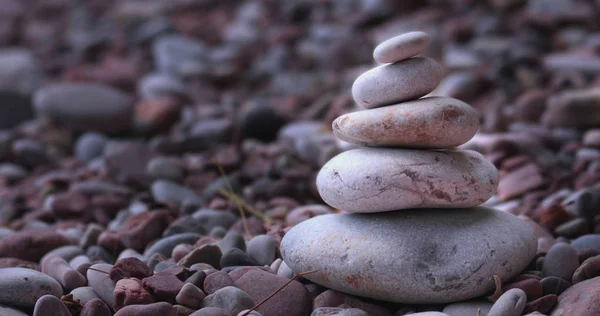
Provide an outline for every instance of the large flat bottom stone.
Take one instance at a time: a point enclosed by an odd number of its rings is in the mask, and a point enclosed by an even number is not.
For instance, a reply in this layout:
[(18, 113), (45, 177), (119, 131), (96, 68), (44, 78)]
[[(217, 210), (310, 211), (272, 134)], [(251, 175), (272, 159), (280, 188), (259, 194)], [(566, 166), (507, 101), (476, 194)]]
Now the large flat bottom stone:
[(537, 241), (533, 231), (526, 222), (508, 213), (483, 207), (466, 209), (424, 209), (368, 214), (335, 214), (318, 216), (294, 226), (283, 238), (281, 248), (283, 259), (296, 273), (313, 270), (318, 272), (306, 275), (305, 278), (329, 288), (356, 295), (380, 300), (412, 304), (456, 302), (482, 296), (494, 289), (493, 275), (499, 276), (503, 281), (514, 277), (526, 267), (536, 252)]

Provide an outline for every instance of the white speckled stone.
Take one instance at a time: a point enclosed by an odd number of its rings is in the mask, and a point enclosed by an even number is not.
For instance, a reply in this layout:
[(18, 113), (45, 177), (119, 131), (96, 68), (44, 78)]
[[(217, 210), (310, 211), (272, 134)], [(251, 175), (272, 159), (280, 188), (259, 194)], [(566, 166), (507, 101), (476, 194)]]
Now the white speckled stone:
[(376, 61), (382, 63), (392, 63), (404, 60), (420, 53), (425, 49), (426, 49), (430, 42), (430, 36), (426, 33), (417, 31), (402, 34), (389, 39), (381, 43), (374, 49), (373, 56)]
[(379, 108), (364, 110), (346, 114), (339, 117), (332, 124), (334, 134), (338, 138), (350, 143), (369, 146), (385, 146), (419, 148), (451, 148), (464, 144), (474, 136), (479, 127), (479, 113), (471, 106), (459, 100), (445, 97), (430, 97)]
[(24, 268), (0, 268), (0, 304), (17, 307), (30, 308), (34, 307), (37, 300), (41, 297), (48, 294), (58, 297), (62, 294), (62, 287), (54, 278), (35, 270)]
[(335, 208), (349, 212), (366, 213), (390, 211), (415, 208), (460, 208), (473, 207), (481, 204), (487, 200), (495, 193), (499, 178), (498, 172), (491, 162), (475, 151), (450, 150), (430, 151), (403, 149), (377, 148), (358, 148), (341, 153), (325, 164), (318, 174), (316, 181), (319, 193), (325, 202)]
[(489, 208), (478, 207), (469, 209), (451, 210), (411, 210), (373, 214), (335, 214), (318, 216), (296, 225), (284, 237), (281, 243), (281, 251), (284, 261), (296, 272), (319, 270), (304, 277), (323, 286), (350, 294), (386, 301), (413, 304), (445, 303), (461, 301), (481, 296), (493, 290), (495, 285), (490, 276), (498, 275), (502, 281), (509, 280), (524, 269), (536, 253), (537, 241), (532, 228), (516, 216)]
[(373, 68), (359, 76), (355, 81), (352, 87), (352, 94), (354, 99), (359, 106), (368, 109), (388, 105), (419, 98), (433, 91), (442, 79), (443, 75), (443, 70), (441, 66), (431, 58), (415, 57), (393, 64), (387, 64)]

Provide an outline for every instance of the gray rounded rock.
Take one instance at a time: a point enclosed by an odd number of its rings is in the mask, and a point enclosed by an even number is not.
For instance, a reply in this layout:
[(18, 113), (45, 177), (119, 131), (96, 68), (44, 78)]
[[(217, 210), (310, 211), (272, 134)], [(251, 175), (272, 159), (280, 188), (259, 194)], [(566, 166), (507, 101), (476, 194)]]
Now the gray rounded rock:
[(246, 250), (249, 256), (260, 265), (269, 265), (275, 260), (276, 254), (276, 249), (277, 245), (275, 239), (268, 235), (257, 235), (248, 241)]
[(543, 276), (554, 276), (566, 280), (571, 280), (573, 274), (580, 264), (576, 250), (568, 244), (560, 242), (553, 245), (549, 250), (544, 259), (542, 271)]
[(4, 48), (0, 50), (0, 88), (3, 90), (10, 90), (18, 92), (25, 95), (29, 95), (41, 86), (44, 80), (43, 76), (44, 72), (33, 53), (28, 50), (20, 48)]
[(224, 309), (235, 315), (244, 310), (252, 308), (255, 304), (252, 298), (244, 291), (234, 286), (226, 286), (205, 297), (201, 304), (202, 308), (211, 307), (215, 307)]
[(503, 281), (509, 280), (523, 270), (534, 256), (537, 248), (537, 240), (531, 226), (509, 213), (482, 207), (468, 209), (446, 210), (411, 210), (373, 214), (335, 214), (318, 216), (303, 222), (292, 228), (284, 237), (281, 243), (281, 250), (284, 261), (296, 272), (319, 270), (304, 277), (320, 285), (349, 294), (387, 301), (412, 304), (445, 303), (470, 299), (484, 295), (494, 289), (494, 283), (490, 276), (496, 275)]
[(67, 127), (78, 130), (89, 131), (93, 130), (108, 133), (118, 133), (127, 129), (132, 125), (133, 111), (133, 99), (127, 95), (113, 88), (97, 84), (82, 84), (62, 83), (50, 85), (35, 92), (34, 99), (34, 105), (37, 113)]
[(450, 316), (478, 315), (484, 316), (488, 315), (488, 313), (492, 306), (492, 303), (486, 300), (479, 299), (477, 300), (472, 300), (459, 302), (450, 304), (444, 307), (442, 311)]
[(33, 316), (71, 316), (70, 312), (60, 299), (55, 296), (51, 295), (45, 295), (40, 298), (37, 301), (34, 308)]
[(570, 245), (577, 251), (581, 251), (586, 249), (590, 249), (595, 250), (600, 252), (600, 234), (590, 234), (579, 237), (572, 241)]
[(144, 251), (143, 255), (145, 259), (149, 259), (155, 254), (159, 254), (165, 258), (169, 258), (173, 249), (179, 244), (187, 243), (192, 244), (196, 242), (201, 236), (200, 234), (192, 233), (182, 233), (180, 234), (172, 235), (167, 237), (163, 237), (152, 244)]
[(108, 142), (108, 138), (100, 133), (92, 132), (82, 134), (75, 143), (73, 150), (74, 152), (74, 156), (83, 161), (91, 161), (102, 156), (105, 147)]
[(325, 202), (331, 206), (349, 212), (366, 213), (390, 211), (415, 208), (464, 208), (478, 206), (490, 198), (496, 191), (499, 179), (498, 172), (492, 163), (476, 152), (468, 150), (462, 151), (431, 151), (383, 148), (358, 148), (341, 153), (329, 161), (319, 172), (316, 181), (319, 193)]
[(518, 288), (514, 288), (507, 291), (500, 296), (489, 311), (487, 316), (518, 316), (522, 315), (527, 303), (527, 298), (526, 293), (522, 290)]
[(87, 271), (87, 277), (89, 284), (95, 292), (110, 308), (114, 308), (114, 298), (113, 293), (116, 285), (115, 282), (110, 279), (109, 274), (110, 270), (112, 269), (113, 265), (104, 263), (99, 263), (91, 266)]
[(185, 186), (166, 180), (155, 180), (151, 186), (151, 193), (153, 198), (158, 202), (174, 204), (178, 206), (186, 202), (191, 202), (199, 205), (202, 204), (202, 198), (189, 188)]
[(398, 103), (405, 101), (419, 98), (433, 91), (437, 86), (443, 77), (443, 70), (441, 66), (432, 59), (421, 57), (414, 57), (398, 63), (390, 64), (386, 64), (372, 69), (359, 76), (355, 81), (352, 87), (352, 94), (354, 99), (359, 106), (368, 109)]
[(323, 307), (314, 309), (310, 316), (371, 316), (366, 312), (356, 308)]
[(83, 286), (85, 287), (80, 287), (75, 289), (70, 292), (71, 295), (73, 295), (73, 299), (76, 299), (80, 301), (81, 305), (84, 305), (88, 302), (94, 299), (98, 299), (100, 298), (93, 289), (92, 287), (88, 286)]
[(0, 273), (0, 304), (25, 308), (32, 308), (40, 297), (49, 294), (58, 297), (63, 293), (61, 285), (51, 277), (38, 271), (25, 268), (1, 268)]
[(184, 177), (184, 173), (183, 166), (178, 159), (171, 157), (165, 157), (159, 156), (151, 159), (148, 163), (146, 168), (148, 175), (155, 179), (163, 179), (173, 181), (180, 181)]
[(379, 44), (374, 50), (373, 57), (377, 62), (384, 63), (392, 63), (404, 60), (420, 53), (425, 49), (426, 49), (430, 42), (430, 36), (426, 33), (417, 31), (415, 32), (410, 32), (399, 35), (389, 39)]
[(334, 134), (340, 139), (350, 143), (369, 146), (384, 146), (422, 148), (450, 148), (464, 144), (473, 137), (479, 128), (479, 113), (471, 106), (459, 100), (445, 97), (430, 97), (379, 108), (364, 110), (346, 114), (337, 118), (332, 124)]
[(17, 309), (12, 308), (5, 306), (0, 305), (0, 315), (5, 316), (27, 316), (29, 315)]

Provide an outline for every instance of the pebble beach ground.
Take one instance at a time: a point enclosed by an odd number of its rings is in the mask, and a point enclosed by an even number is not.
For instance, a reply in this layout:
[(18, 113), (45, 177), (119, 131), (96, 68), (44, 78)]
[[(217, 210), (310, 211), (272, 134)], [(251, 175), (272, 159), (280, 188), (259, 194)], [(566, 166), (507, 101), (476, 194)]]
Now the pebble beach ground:
[[(107, 315), (280, 316), (378, 316), (414, 314), (436, 316), (600, 315), (600, 33), (598, 1), (538, 0), (436, 1), (350, 0), (306, 1), (159, 0), (47, 1), (0, 0), (0, 315), (102, 316)], [(365, 160), (386, 161), (390, 156), (387, 148), (355, 148), (373, 145), (442, 148), (456, 146), (466, 154), (448, 160), (481, 160), (498, 169), (497, 191), (473, 210), (432, 210), (426, 225), (417, 209), (401, 214), (344, 214), (382, 211), (380, 201), (331, 207), (323, 199), (317, 175), (323, 166), (340, 160), (366, 164), (362, 169), (347, 170), (349, 176), (360, 175), (377, 165)], [(449, 98), (467, 116), (479, 115), (480, 128), (475, 135), (473, 120), (427, 146), (420, 141), (407, 144), (379, 132), (361, 139), (365, 131), (332, 122), (350, 112), (352, 120), (370, 121), (367, 109), (396, 102), (392, 86), (377, 96), (379, 105), (360, 104), (377, 84), (361, 75), (390, 62), (417, 54), (424, 55), (409, 60), (429, 69), (421, 82), (406, 80), (407, 69), (390, 82), (421, 90), (402, 98), (432, 97)], [(314, 262), (331, 254), (339, 256), (339, 265), (378, 274), (373, 278), (349, 277), (343, 281), (363, 290), (351, 293), (338, 282), (337, 264), (321, 260), (333, 274), (323, 281), (324, 269), (295, 271), (282, 258), (282, 249), (307, 252), (295, 246), (310, 244)], [(374, 50), (380, 42), (413, 30), (427, 33), (409, 38), (410, 47), (391, 54), (392, 45)], [(484, 271), (501, 271), (507, 273), (485, 273), (480, 284), (453, 288), (456, 281)], [(441, 281), (421, 270), (440, 266), (459, 267)], [(391, 258), (415, 263), (414, 269), (402, 270)], [(403, 240), (420, 247), (395, 253)], [(443, 298), (427, 292), (439, 284), (454, 284), (434, 291), (446, 293)], [(438, 169), (440, 179), (455, 177), (452, 170)], [(345, 227), (334, 239), (327, 233), (334, 227)], [(354, 263), (350, 249), (367, 255)], [(436, 102), (412, 100), (404, 107)], [(443, 248), (436, 240), (451, 242), (457, 247)], [(352, 87), (358, 77), (363, 83), (361, 92)], [(405, 199), (393, 207), (402, 208), (413, 203)], [(531, 232), (537, 247), (526, 247)], [(489, 292), (470, 296), (476, 287)], [(429, 117), (418, 114), (416, 118), (425, 124)], [(390, 270), (397, 280), (389, 282)]]

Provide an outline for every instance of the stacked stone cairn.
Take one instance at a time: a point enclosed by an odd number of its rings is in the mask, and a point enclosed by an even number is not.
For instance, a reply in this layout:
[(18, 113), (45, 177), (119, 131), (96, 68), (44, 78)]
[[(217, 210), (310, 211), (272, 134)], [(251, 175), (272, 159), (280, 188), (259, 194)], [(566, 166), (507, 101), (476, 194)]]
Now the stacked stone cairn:
[(417, 57), (429, 44), (430, 36), (421, 32), (411, 32), (389, 39), (374, 49), (374, 59), (381, 64), (359, 76), (352, 86), (352, 97), (363, 110), (343, 115), (333, 121), (333, 132), (342, 141), (365, 146), (343, 152), (326, 163), (317, 176), (318, 192), (326, 203), (344, 212), (314, 217), (293, 227), (282, 240), (281, 249), (284, 262), (296, 273), (317, 270), (304, 278), (329, 288), (354, 295), (385, 301), (413, 304), (437, 304), (455, 302), (483, 296), (495, 289), (494, 276), (505, 282), (523, 271), (536, 253), (537, 239), (529, 225), (512, 214), (479, 206), (495, 194), (499, 179), (498, 170), (478, 152), (454, 149), (472, 139), (479, 127), (479, 116), (476, 110), (462, 101), (446, 97), (423, 97), (434, 90), (443, 77), (443, 68), (431, 58)]

